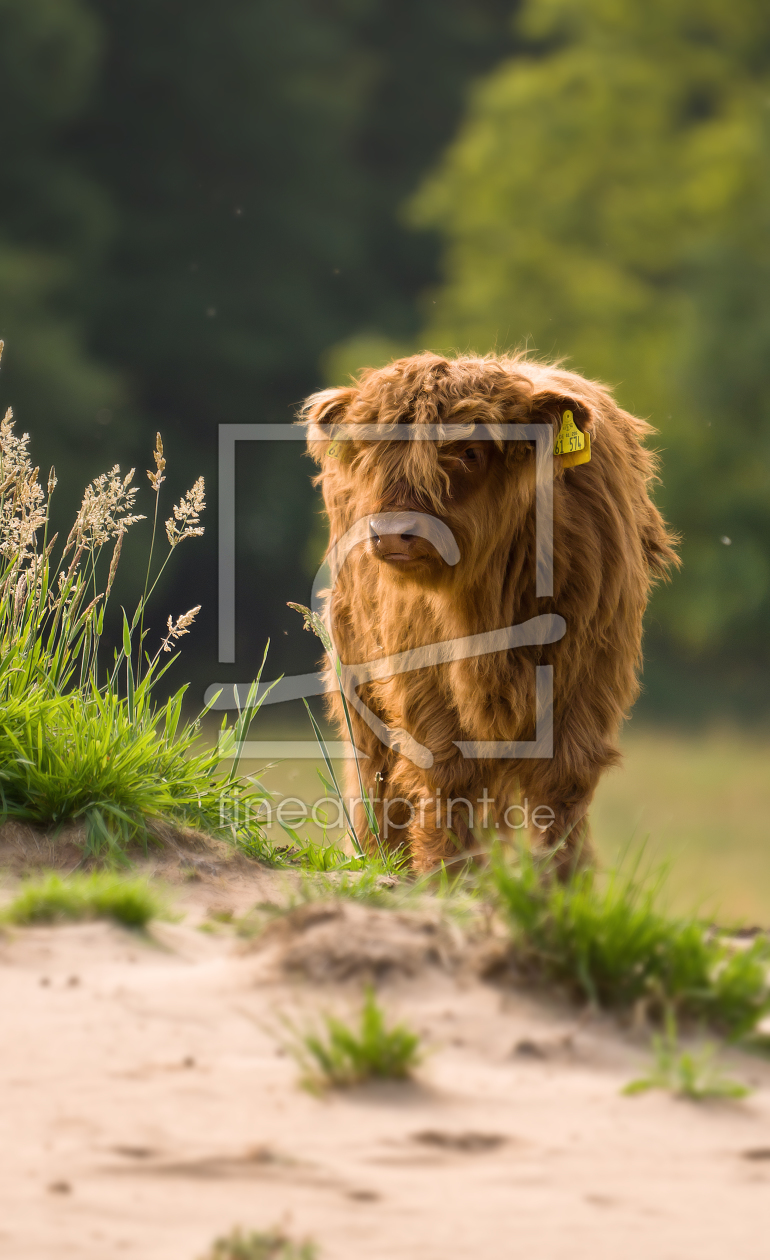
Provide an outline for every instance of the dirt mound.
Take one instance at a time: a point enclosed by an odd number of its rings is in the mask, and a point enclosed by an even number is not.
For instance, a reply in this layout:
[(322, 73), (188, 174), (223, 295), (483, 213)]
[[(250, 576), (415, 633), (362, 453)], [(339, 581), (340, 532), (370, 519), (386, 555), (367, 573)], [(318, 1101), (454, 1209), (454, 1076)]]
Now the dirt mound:
[(452, 972), (459, 963), (462, 951), (461, 935), (436, 915), (414, 911), (385, 910), (341, 900), (312, 903), (296, 907), (270, 924), (247, 948), (272, 952), (271, 962), (283, 973), (318, 982), (338, 982), (362, 978), (377, 982), (396, 977), (413, 977), (430, 967)]
[(0, 826), (0, 867), (10, 874), (20, 876), (42, 870), (70, 870), (82, 861), (85, 842), (85, 825), (63, 827), (57, 831), (50, 831), (19, 821), (8, 821)]
[[(126, 853), (132, 862), (146, 863), (152, 870), (167, 879), (180, 878), (186, 880), (218, 875), (225, 868), (252, 868), (256, 866), (227, 843), (190, 828), (178, 828), (156, 819), (151, 828), (146, 847), (137, 838)], [(45, 870), (58, 870), (66, 873), (78, 867), (88, 867), (93, 860), (86, 853), (86, 827), (84, 823), (69, 824), (57, 829), (48, 829), (17, 821), (8, 821), (0, 826), (0, 869), (13, 876), (22, 876)]]

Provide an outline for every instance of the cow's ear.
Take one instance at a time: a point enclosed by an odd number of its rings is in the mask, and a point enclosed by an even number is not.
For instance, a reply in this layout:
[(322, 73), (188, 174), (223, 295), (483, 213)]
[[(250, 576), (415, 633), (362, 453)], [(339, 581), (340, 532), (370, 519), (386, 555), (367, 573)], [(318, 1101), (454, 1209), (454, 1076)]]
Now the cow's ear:
[(543, 422), (550, 422), (553, 428), (554, 440), (553, 452), (557, 465), (563, 468), (569, 468), (590, 462), (592, 453), (591, 440), (595, 432), (595, 421), (592, 409), (581, 400), (573, 397), (551, 395), (538, 401), (536, 418)]
[(338, 387), (320, 391), (310, 396), (303, 405), (300, 412), (300, 421), (307, 424), (307, 440), (309, 453), (320, 465), (326, 456), (335, 457), (344, 456), (348, 443), (332, 441), (331, 427), (343, 421), (348, 409), (357, 396), (357, 390), (353, 387)]

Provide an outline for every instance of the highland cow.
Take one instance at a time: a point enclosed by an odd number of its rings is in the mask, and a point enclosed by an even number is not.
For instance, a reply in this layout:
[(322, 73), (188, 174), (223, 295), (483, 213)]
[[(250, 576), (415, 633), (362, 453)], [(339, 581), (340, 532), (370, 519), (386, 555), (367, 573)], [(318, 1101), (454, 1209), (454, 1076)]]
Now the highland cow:
[[(326, 615), (342, 662), (372, 662), (414, 649), (522, 624), (547, 612), (563, 619), (563, 633), (552, 641), (469, 655), (367, 681), (356, 693), (378, 721), (351, 714), (365, 787), (375, 801), (381, 836), (390, 845), (407, 846), (416, 869), (425, 870), (459, 853), (479, 851), (493, 827), (509, 835), (526, 819), (535, 845), (554, 851), (558, 870), (591, 858), (587, 814), (600, 774), (618, 761), (618, 730), (639, 690), (642, 620), (652, 582), (675, 564), (674, 539), (649, 496), (657, 460), (642, 444), (652, 427), (620, 409), (606, 389), (573, 373), (520, 356), (446, 358), (426, 352), (362, 374), (354, 385), (315, 393), (302, 408), (330, 526), (330, 549), (360, 520), (369, 530), (338, 570)], [(550, 426), (557, 453), (564, 424), (575, 430), (581, 454), (549, 453), (553, 466), (553, 595), (539, 599), (536, 592), (535, 442), (502, 440), (494, 426), (524, 423)], [(464, 756), (459, 743), (533, 741), (536, 722), (535, 668), (553, 666), (552, 756), (479, 758)], [(463, 425), (430, 441), (356, 440), (356, 425)], [(432, 519), (456, 544), (459, 557), (442, 555), (435, 536), (414, 523)], [(329, 691), (331, 713), (344, 734), (340, 694)], [(421, 765), (404, 752), (416, 745), (430, 751)], [(355, 440), (334, 441), (337, 425)]]

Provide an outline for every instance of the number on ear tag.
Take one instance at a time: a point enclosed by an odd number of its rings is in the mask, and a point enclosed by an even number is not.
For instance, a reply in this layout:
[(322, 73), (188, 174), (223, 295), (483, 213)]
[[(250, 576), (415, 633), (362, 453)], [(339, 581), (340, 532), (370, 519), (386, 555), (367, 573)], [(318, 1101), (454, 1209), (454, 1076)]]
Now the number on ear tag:
[(590, 435), (581, 431), (575, 423), (572, 411), (568, 409), (563, 412), (561, 426), (554, 449), (554, 454), (561, 457), (563, 467), (572, 467), (591, 461), (591, 450)]

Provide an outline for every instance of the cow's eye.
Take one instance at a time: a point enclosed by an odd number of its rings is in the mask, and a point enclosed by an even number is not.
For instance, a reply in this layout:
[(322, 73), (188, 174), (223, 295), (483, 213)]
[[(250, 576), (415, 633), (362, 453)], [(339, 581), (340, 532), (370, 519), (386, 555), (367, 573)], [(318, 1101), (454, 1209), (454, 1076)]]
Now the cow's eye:
[(475, 447), (470, 447), (465, 450), (462, 457), (465, 463), (472, 466), (478, 464), (480, 456), (478, 451)]

